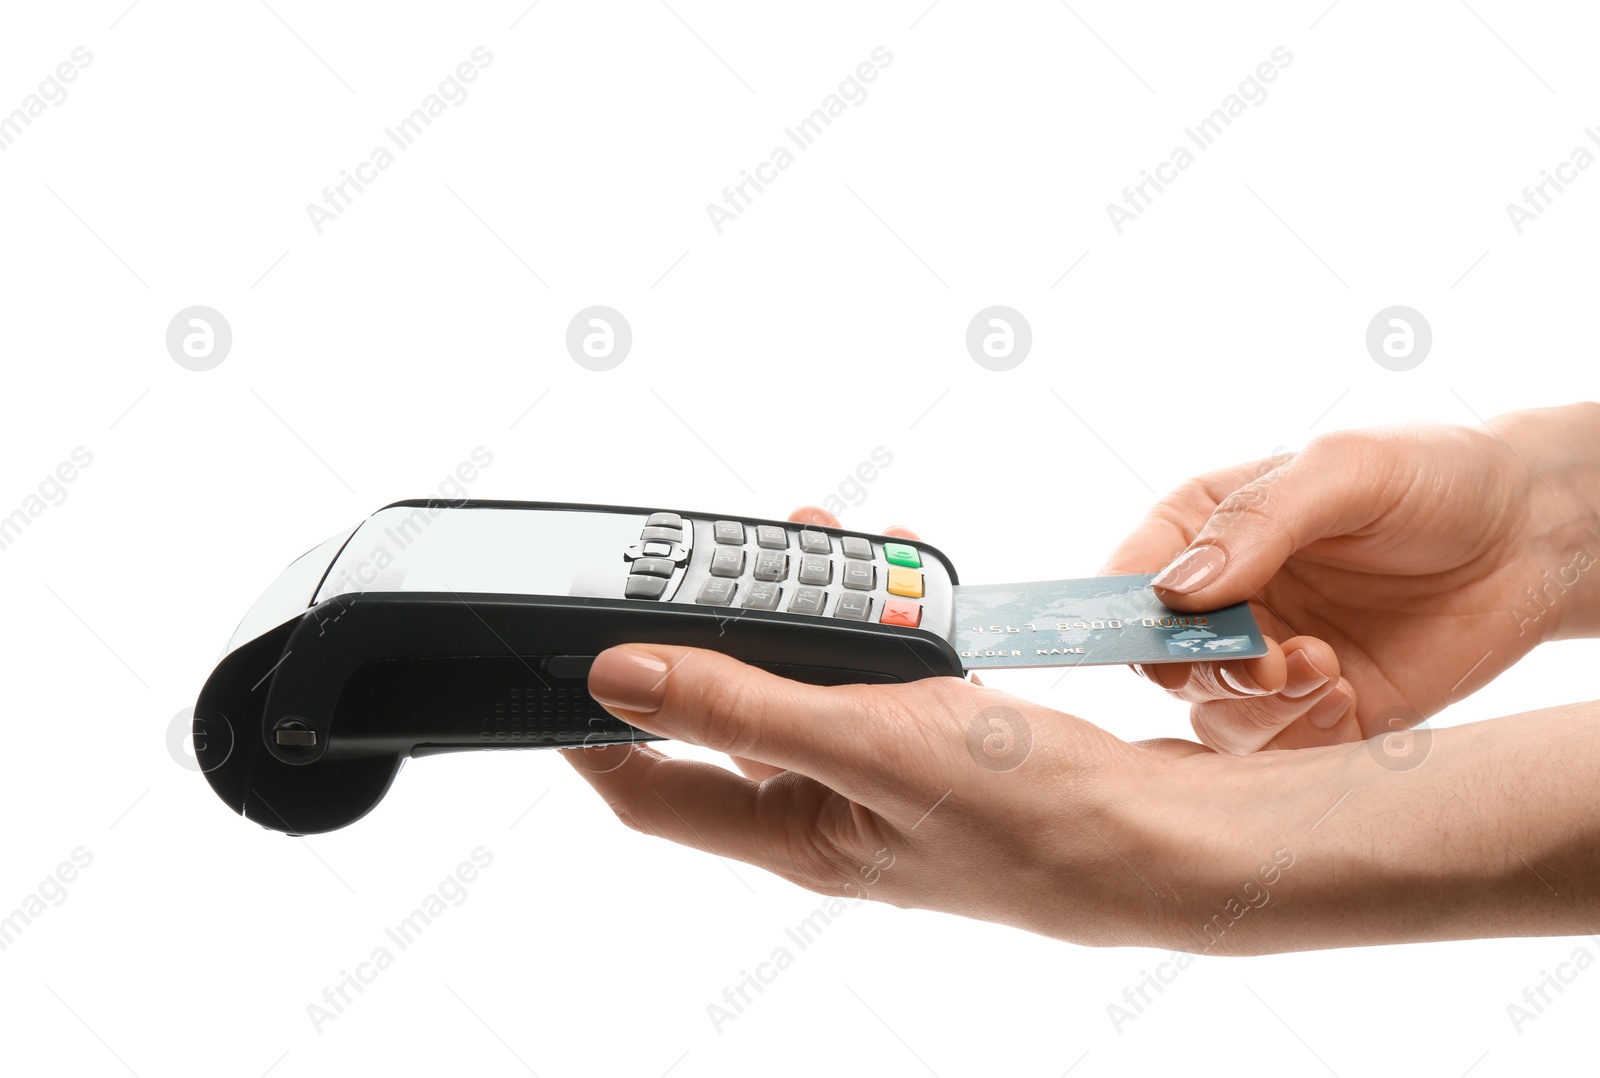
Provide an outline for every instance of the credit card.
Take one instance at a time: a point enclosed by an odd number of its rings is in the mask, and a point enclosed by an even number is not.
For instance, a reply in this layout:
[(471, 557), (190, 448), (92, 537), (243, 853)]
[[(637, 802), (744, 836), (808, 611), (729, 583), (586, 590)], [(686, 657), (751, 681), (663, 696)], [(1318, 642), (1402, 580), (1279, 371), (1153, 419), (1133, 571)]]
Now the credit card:
[(1006, 668), (1204, 661), (1256, 657), (1266, 653), (1267, 645), (1246, 602), (1203, 613), (1181, 613), (1161, 604), (1150, 587), (1153, 574), (1105, 576), (1072, 580), (955, 586), (952, 643), (967, 670)]

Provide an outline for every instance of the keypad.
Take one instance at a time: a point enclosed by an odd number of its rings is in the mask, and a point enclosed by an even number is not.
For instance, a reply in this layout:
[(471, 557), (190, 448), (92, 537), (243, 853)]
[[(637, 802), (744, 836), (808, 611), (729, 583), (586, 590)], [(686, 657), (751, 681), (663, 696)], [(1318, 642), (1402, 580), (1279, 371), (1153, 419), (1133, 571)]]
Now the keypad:
[(629, 565), (624, 590), (627, 598), (660, 600), (671, 596), (675, 579), (687, 568), (692, 581), (677, 598), (683, 603), (691, 593), (696, 604), (831, 617), (843, 621), (919, 627), (928, 585), (920, 551), (914, 544), (887, 540), (877, 543), (864, 536), (834, 536), (809, 526), (792, 529), (776, 524), (747, 524), (734, 520), (710, 521), (714, 544), (702, 559), (691, 563), (689, 556), (698, 523), (671, 512), (650, 513), (637, 541), (623, 553)]

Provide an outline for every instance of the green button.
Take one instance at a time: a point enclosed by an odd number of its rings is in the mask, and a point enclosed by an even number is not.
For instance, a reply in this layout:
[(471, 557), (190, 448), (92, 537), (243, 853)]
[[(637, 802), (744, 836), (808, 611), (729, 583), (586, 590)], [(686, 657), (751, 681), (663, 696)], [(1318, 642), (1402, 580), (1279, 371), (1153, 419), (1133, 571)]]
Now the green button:
[(892, 564), (908, 567), (920, 567), (921, 563), (918, 551), (912, 546), (899, 543), (885, 543), (883, 547), (886, 560)]

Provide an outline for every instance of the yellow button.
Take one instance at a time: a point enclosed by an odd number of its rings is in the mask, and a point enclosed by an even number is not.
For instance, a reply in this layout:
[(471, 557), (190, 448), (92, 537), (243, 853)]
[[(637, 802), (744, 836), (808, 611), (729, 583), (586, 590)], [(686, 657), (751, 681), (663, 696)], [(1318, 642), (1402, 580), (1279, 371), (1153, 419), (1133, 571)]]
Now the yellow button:
[(923, 574), (919, 570), (895, 566), (888, 567), (887, 590), (890, 594), (913, 598), (921, 598), (924, 594)]

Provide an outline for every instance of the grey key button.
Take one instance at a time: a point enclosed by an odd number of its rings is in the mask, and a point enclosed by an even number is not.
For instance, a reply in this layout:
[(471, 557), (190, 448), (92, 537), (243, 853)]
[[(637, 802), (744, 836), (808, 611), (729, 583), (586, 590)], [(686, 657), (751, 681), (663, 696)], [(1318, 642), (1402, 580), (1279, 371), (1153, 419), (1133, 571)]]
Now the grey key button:
[(864, 621), (868, 619), (871, 608), (871, 599), (867, 596), (858, 594), (844, 593), (839, 596), (834, 611), (835, 617), (851, 620)]
[(669, 558), (646, 557), (637, 559), (632, 564), (631, 573), (637, 575), (668, 577), (672, 575), (675, 569), (675, 563)]
[(713, 577), (706, 580), (702, 585), (696, 599), (697, 604), (727, 606), (732, 602), (737, 586), (735, 581), (727, 579)]
[(737, 577), (743, 573), (745, 553), (743, 548), (719, 548), (714, 551), (710, 567), (710, 574), (715, 577)]
[(871, 559), (873, 555), (871, 542), (865, 538), (854, 536), (841, 537), (841, 546), (845, 557), (856, 559)]
[(798, 573), (798, 579), (801, 584), (814, 585), (828, 585), (831, 581), (831, 560), (819, 555), (802, 555)]
[(847, 588), (859, 590), (872, 590), (875, 584), (875, 567), (871, 562), (847, 561), (842, 568), (841, 577), (843, 585)]
[(761, 582), (749, 584), (743, 604), (745, 608), (765, 610), (776, 610), (782, 590), (774, 583)]
[(780, 581), (785, 578), (787, 571), (788, 556), (780, 551), (765, 550), (757, 552), (753, 574), (757, 581)]
[(819, 588), (807, 587), (797, 588), (788, 607), (789, 612), (819, 615), (823, 613), (826, 601), (827, 593)]
[(631, 575), (626, 582), (625, 597), (632, 599), (657, 599), (665, 592), (668, 582), (664, 577), (644, 575)]
[(636, 542), (623, 550), (624, 560), (632, 561), (647, 558), (664, 558), (681, 565), (688, 559), (689, 548), (682, 544), (656, 540)]
[(827, 533), (806, 529), (799, 532), (799, 545), (801, 550), (806, 553), (821, 554), (831, 553), (831, 541)]
[(736, 521), (719, 520), (714, 522), (713, 528), (715, 541), (720, 544), (742, 544), (745, 540), (743, 524)]
[(640, 535), (642, 540), (660, 540), (674, 542), (682, 542), (683, 536), (682, 530), (678, 528), (660, 527), (645, 527)]
[(668, 512), (657, 512), (650, 515), (645, 522), (647, 527), (664, 527), (681, 529), (683, 525), (683, 519), (679, 514)]
[(763, 548), (776, 549), (786, 549), (788, 544), (785, 530), (782, 526), (770, 525), (758, 525), (756, 529), (757, 545)]

